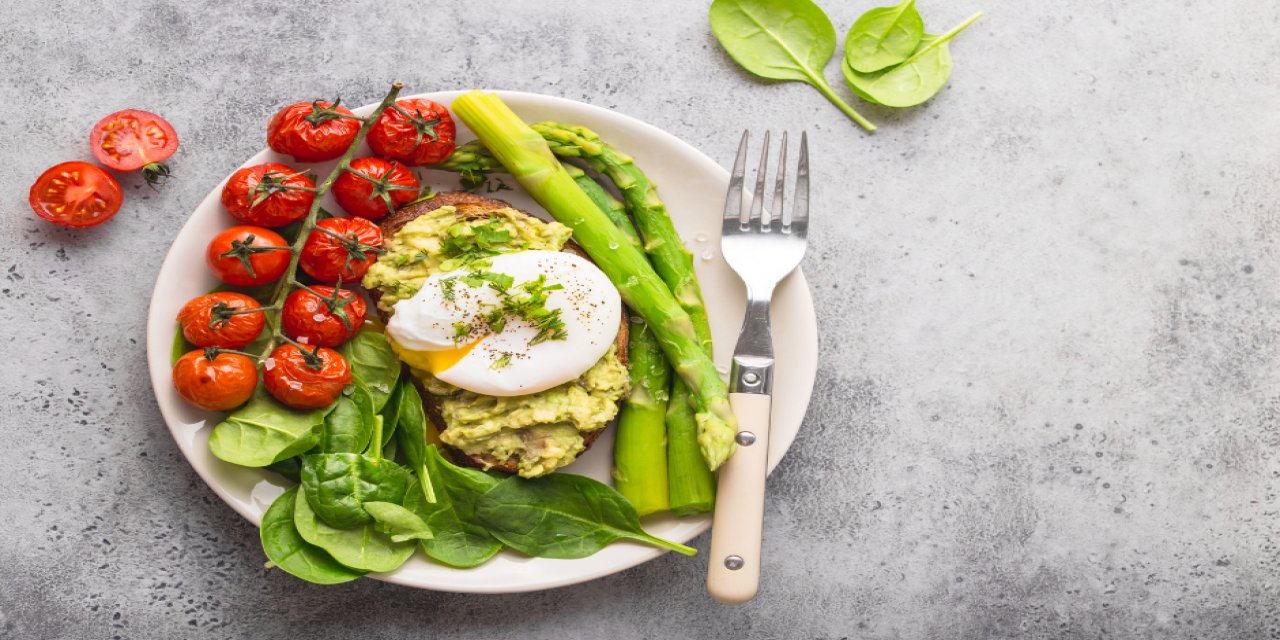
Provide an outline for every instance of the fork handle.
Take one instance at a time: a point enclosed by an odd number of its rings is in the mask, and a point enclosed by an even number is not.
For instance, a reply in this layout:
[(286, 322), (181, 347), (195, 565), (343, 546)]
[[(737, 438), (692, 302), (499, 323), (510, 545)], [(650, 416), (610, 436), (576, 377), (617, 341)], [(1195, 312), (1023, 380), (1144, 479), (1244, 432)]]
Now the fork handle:
[[(746, 603), (756, 595), (759, 584), (765, 489), (768, 455), (771, 397), (767, 394), (730, 393), (730, 401), (738, 422), (738, 449), (720, 469), (713, 523), (707, 583), (708, 592), (717, 601), (726, 604)], [(754, 436), (754, 441), (743, 434), (748, 432)]]

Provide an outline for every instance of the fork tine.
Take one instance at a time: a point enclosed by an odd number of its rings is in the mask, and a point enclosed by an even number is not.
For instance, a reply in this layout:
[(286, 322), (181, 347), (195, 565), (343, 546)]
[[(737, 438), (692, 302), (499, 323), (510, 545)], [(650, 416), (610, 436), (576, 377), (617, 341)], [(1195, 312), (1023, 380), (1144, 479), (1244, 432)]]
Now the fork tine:
[(749, 136), (749, 130), (744, 130), (733, 168), (726, 197), (724, 216), (724, 221), (739, 221), (741, 216), (742, 190), (745, 171), (745, 162), (748, 148)]
[[(790, 223), (784, 211), (784, 194), (786, 181), (787, 163), (787, 151), (788, 133), (783, 131), (777, 164), (777, 171), (773, 201), (770, 211), (773, 222), (779, 222), (784, 226)], [(766, 224), (762, 217), (762, 229), (777, 231), (779, 225), (773, 224)]]
[(762, 226), (765, 222), (761, 220), (763, 206), (764, 192), (768, 166), (768, 154), (770, 143), (770, 132), (766, 131), (763, 140), (763, 144), (754, 192), (748, 219), (740, 220), (745, 228), (749, 222), (761, 221)]
[(791, 226), (795, 226), (795, 231), (802, 235), (806, 233), (809, 213), (809, 160), (807, 142), (807, 132), (802, 132), (798, 162), (798, 168), (792, 213)]

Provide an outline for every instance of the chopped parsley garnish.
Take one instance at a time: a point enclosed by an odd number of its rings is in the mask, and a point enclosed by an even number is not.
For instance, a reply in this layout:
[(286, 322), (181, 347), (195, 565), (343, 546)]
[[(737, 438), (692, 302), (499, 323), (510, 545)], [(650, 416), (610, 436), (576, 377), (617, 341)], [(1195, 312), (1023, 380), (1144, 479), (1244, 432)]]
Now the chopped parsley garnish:
[(467, 338), (471, 333), (472, 328), (470, 324), (463, 322), (457, 322), (452, 325), (455, 331), (454, 339), (455, 347), (463, 338)]
[(513, 241), (512, 232), (503, 226), (502, 221), (495, 216), (483, 223), (458, 223), (448, 227), (441, 245), (441, 255), (449, 262), (455, 262), (461, 265), (472, 265), (509, 250), (523, 247), (527, 243), (517, 240)]
[(550, 340), (563, 340), (568, 336), (559, 309), (549, 309), (546, 305), (548, 292), (564, 289), (562, 284), (547, 284), (545, 273), (514, 288), (514, 278), (506, 274), (487, 271), (476, 271), (457, 278), (460, 282), (474, 288), (488, 287), (498, 292), (499, 302), (485, 312), (483, 318), (490, 331), (497, 333), (502, 331), (510, 318), (523, 319), (538, 331), (529, 342), (530, 346)]
[(504, 352), (501, 357), (492, 363), (489, 368), (493, 370), (499, 370), (510, 366), (512, 361), (512, 354), (508, 352)]
[(439, 281), (442, 288), (442, 295), (446, 301), (454, 301), (456, 298), (456, 286), (458, 282), (458, 276), (450, 276)]

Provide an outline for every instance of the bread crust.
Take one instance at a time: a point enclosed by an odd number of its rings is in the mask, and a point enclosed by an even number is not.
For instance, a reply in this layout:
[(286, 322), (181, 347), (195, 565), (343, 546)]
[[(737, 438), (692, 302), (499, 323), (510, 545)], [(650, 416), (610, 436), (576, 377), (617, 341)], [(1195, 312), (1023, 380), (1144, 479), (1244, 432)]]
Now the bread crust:
[[(380, 225), (384, 238), (390, 238), (412, 220), (425, 214), (445, 206), (455, 207), (459, 220), (487, 219), (491, 211), (498, 209), (513, 209), (532, 218), (536, 217), (511, 205), (504, 201), (463, 191), (442, 192), (432, 198), (405, 206), (383, 220)], [(505, 460), (499, 460), (491, 456), (482, 454), (473, 456), (444, 444), (443, 449), (456, 464), (514, 474), (518, 471), (518, 458), (514, 456)], [(442, 412), (443, 397), (431, 395), (415, 380), (422, 398), (426, 415), (438, 432), (443, 433), (447, 428)], [(629, 312), (623, 304), (619, 329), (615, 342), (619, 359), (623, 364), (627, 364), (627, 348), (629, 341)], [(585, 453), (605, 430), (607, 426), (583, 435)], [(569, 241), (563, 250), (591, 261), (590, 256), (576, 243)], [(376, 291), (369, 291), (375, 306), (381, 294)], [(378, 309), (384, 321), (388, 320), (388, 313)]]

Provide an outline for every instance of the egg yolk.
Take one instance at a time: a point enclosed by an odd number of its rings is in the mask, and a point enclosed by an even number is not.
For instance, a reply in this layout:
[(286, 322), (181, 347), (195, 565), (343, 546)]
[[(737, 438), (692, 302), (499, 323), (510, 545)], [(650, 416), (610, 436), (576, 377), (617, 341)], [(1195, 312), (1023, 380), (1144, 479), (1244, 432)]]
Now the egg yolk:
[(478, 339), (472, 342), (460, 345), (454, 348), (434, 351), (422, 351), (410, 350), (397, 343), (388, 336), (389, 343), (400, 358), (413, 368), (427, 371), (434, 375), (438, 375), (455, 365), (473, 349), (482, 339)]

